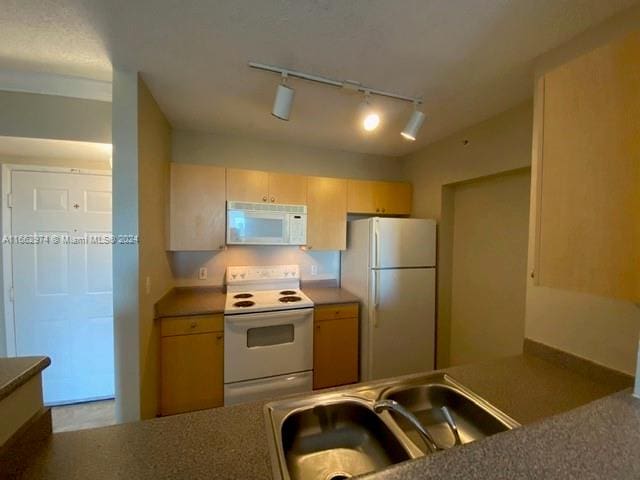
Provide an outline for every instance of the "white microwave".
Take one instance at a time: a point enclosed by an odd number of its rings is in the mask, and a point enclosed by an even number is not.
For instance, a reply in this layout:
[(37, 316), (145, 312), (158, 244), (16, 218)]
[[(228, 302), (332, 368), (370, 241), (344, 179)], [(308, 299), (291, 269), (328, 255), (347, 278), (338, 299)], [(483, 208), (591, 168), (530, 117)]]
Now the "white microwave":
[(230, 245), (306, 245), (307, 209), (306, 205), (291, 205), (267, 203), (259, 203), (227, 201), (227, 228), (226, 243)]

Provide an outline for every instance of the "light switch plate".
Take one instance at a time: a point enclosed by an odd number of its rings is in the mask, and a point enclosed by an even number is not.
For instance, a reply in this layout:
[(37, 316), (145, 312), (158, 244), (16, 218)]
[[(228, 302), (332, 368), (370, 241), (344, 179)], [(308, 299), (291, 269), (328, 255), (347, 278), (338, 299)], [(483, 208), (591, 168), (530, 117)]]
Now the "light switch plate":
[(202, 280), (206, 280), (208, 277), (208, 269), (205, 267), (201, 267), (199, 270), (199, 279)]

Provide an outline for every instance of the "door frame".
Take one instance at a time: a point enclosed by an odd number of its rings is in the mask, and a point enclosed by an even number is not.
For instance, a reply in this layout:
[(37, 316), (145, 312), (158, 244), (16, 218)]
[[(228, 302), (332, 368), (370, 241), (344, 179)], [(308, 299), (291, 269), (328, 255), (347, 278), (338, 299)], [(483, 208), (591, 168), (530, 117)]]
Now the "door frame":
[(16, 337), (13, 292), (13, 272), (11, 244), (3, 240), (12, 233), (11, 229), (12, 221), (12, 209), (9, 205), (9, 196), (11, 192), (11, 179), (13, 171), (63, 173), (74, 175), (96, 175), (112, 177), (112, 170), (85, 169), (55, 166), (2, 163), (0, 172), (1, 180), (1, 186), (2, 220), (1, 224), (2, 244), (1, 256), (2, 262), (2, 292), (6, 356), (11, 357), (16, 357)]

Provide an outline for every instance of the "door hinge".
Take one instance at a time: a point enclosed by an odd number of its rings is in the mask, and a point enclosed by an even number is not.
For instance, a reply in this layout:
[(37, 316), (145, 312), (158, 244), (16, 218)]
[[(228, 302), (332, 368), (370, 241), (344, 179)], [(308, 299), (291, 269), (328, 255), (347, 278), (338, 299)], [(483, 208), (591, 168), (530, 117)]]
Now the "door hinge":
[(14, 288), (12, 285), (9, 289), (9, 299), (13, 304), (15, 296), (14, 292)]
[(7, 206), (8, 208), (12, 208), (13, 206), (13, 198), (12, 193), (8, 193), (7, 196)]

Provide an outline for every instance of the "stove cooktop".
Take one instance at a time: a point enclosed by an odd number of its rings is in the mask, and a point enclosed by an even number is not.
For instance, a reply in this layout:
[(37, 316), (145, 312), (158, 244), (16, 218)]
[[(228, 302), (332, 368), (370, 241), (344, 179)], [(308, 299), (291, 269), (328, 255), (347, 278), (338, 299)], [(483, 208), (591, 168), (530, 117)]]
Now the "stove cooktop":
[(225, 314), (230, 314), (253, 313), (284, 310), (298, 308), (308, 308), (313, 307), (313, 302), (301, 290), (288, 290), (269, 290), (245, 292), (236, 293), (234, 292), (227, 293), (225, 307)]

